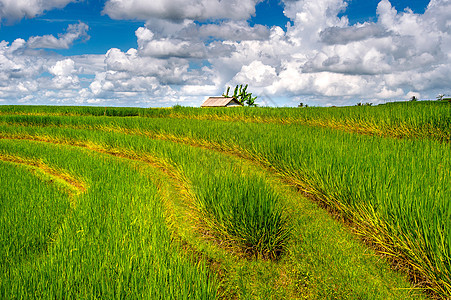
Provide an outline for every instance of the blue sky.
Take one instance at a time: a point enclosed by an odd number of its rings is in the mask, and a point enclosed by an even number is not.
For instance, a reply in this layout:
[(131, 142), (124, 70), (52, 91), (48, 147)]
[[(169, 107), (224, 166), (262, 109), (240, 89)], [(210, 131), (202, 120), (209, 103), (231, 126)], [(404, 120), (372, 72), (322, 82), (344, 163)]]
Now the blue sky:
[(108, 105), (115, 106), (171, 106), (175, 104), (198, 106), (208, 95), (219, 95), (229, 84), (248, 83), (263, 105), (295, 106), (300, 102), (316, 105), (352, 105), (361, 101), (379, 103), (395, 100), (404, 100), (414, 96), (425, 99), (433, 99), (439, 93), (450, 93), (451, 46), (450, 29), (451, 4), (447, 0), (417, 1), (393, 0), (314, 0), (259, 1), (255, 0), (156, 0), (151, 2), (142, 0), (54, 0), (43, 3), (37, 0), (0, 1), (0, 81), (0, 104)]

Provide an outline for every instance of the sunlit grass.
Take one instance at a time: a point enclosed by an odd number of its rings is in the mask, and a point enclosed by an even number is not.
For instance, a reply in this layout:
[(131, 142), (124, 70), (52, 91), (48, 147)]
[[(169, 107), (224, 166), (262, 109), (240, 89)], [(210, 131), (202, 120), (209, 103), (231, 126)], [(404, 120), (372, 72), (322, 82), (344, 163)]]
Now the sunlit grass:
[[(451, 193), (451, 151), (445, 137), (449, 131), (449, 106), (397, 104), (391, 106), (326, 109), (273, 109), (232, 111), (187, 109), (151, 111), (153, 118), (113, 118), (101, 115), (77, 117), (18, 115), (0, 117), (0, 134), (4, 137), (36, 138), (53, 142), (104, 148), (119, 155), (142, 157), (151, 153), (163, 159), (183, 175), (194, 196), (193, 207), (200, 216), (201, 226), (207, 226), (216, 237), (238, 245), (245, 252), (274, 257), (286, 252), (292, 233), (292, 225), (287, 219), (289, 210), (276, 192), (259, 176), (239, 171), (219, 155), (208, 154), (200, 149), (163, 140), (170, 140), (185, 144), (198, 145), (241, 156), (259, 162), (299, 188), (308, 192), (353, 223), (356, 231), (386, 254), (409, 265), (414, 274), (428, 279), (430, 288), (445, 296), (451, 294), (451, 247), (450, 205)], [(301, 126), (304, 122), (338, 129), (342, 126), (372, 128), (374, 136), (360, 135), (324, 128)], [(407, 136), (411, 139), (396, 139), (377, 136), (380, 135)], [(301, 278), (319, 283), (302, 272)], [(164, 114), (177, 118), (161, 118)], [(113, 198), (108, 190), (101, 191)], [(147, 110), (136, 110), (142, 115)], [(394, 113), (395, 108), (405, 110)]]
[[(172, 243), (161, 206), (159, 192), (151, 181), (152, 169), (130, 161), (114, 158), (92, 152), (71, 147), (23, 141), (2, 141), (0, 145), (1, 152), (44, 161), (49, 165), (67, 170), (74, 176), (84, 178), (88, 186), (87, 191), (78, 197), (76, 207), (69, 213), (65, 213), (70, 201), (59, 201), (65, 210), (58, 209), (58, 198), (51, 194), (42, 182), (32, 185), (34, 178), (19, 167), (5, 163), (8, 167), (0, 170), (13, 174), (15, 169), (22, 171), (17, 175), (9, 176), (2, 172), (2, 202), (7, 202), (9, 206), (3, 206), (2, 223), (2, 269), (0, 284), (0, 294), (3, 299), (22, 298), (127, 298), (146, 298), (185, 299), (191, 297), (198, 299), (211, 299), (215, 297), (216, 287), (213, 276), (209, 274), (203, 262), (193, 263), (190, 257), (179, 255), (178, 249)], [(3, 185), (4, 180), (16, 180), (16, 185)], [(25, 209), (19, 211), (22, 202)], [(9, 263), (3, 264), (6, 259)]]
[(277, 108), (263, 107), (259, 108), (245, 107), (228, 111), (221, 108), (207, 108), (178, 107), (165, 109), (148, 108), (82, 107), (48, 106), (0, 106), (0, 115), (42, 115), (45, 119), (47, 115), (65, 116), (100, 116), (160, 118), (172, 118), (216, 120), (260, 123), (293, 124), (336, 128), (342, 130), (377, 135), (384, 135), (409, 138), (426, 137), (447, 142), (451, 141), (451, 106), (449, 102), (429, 101), (419, 101), (415, 102), (396, 102), (375, 106), (321, 107), (295, 108)]
[(243, 248), (245, 252), (254, 255), (277, 257), (284, 249), (290, 233), (287, 217), (283, 215), (284, 208), (281, 204), (279, 197), (267, 184), (263, 179), (249, 174), (243, 175), (229, 170), (229, 172), (224, 172), (206, 177), (203, 183), (198, 185), (196, 192), (198, 199), (197, 205), (200, 211), (210, 223), (210, 227), (220, 235), (231, 236), (233, 241)]
[(47, 248), (56, 235), (59, 226), (70, 208), (68, 192), (59, 188), (58, 184), (52, 184), (52, 177), (45, 178), (35, 176), (31, 172), (39, 172), (25, 166), (0, 160), (0, 176), (1, 180), (0, 199), (0, 257), (1, 273), (41, 255)]

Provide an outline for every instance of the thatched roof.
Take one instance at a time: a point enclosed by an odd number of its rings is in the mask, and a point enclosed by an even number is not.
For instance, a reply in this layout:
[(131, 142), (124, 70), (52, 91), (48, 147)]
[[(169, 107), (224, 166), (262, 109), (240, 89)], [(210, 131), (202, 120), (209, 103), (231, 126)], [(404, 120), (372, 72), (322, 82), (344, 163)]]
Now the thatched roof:
[(210, 97), (200, 106), (203, 107), (225, 107), (238, 106), (242, 106), (236, 98), (232, 97)]

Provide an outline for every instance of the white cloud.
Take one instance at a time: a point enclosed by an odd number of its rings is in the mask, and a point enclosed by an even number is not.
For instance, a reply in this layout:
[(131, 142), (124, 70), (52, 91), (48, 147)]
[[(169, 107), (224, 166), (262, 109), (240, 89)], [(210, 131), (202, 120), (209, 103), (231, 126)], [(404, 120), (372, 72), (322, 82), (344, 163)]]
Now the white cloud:
[[(0, 94), (11, 102), (26, 101), (22, 103), (38, 104), (49, 103), (49, 101), (57, 100), (65, 95), (71, 89), (73, 93), (80, 88), (80, 82), (78, 76), (79, 69), (77, 68), (76, 63), (73, 59), (63, 59), (55, 54), (51, 55), (42, 52), (27, 48), (25, 41), (21, 39), (17, 39), (10, 45), (6, 42), (0, 42)], [(59, 96), (48, 100), (47, 93), (51, 91), (56, 91)]]
[(246, 22), (242, 21), (229, 21), (218, 24), (207, 24), (200, 26), (193, 27), (186, 30), (186, 34), (188, 34), (202, 38), (206, 39), (209, 38), (215, 38), (223, 40), (235, 41), (250, 40), (267, 40), (270, 34), (270, 30), (265, 26), (256, 24), (255, 26), (251, 27)]
[(107, 71), (112, 71), (120, 74), (124, 72), (124, 76), (133, 77), (139, 76), (142, 77), (153, 77), (158, 78), (159, 82), (166, 84), (180, 84), (184, 82), (188, 71), (189, 63), (187, 60), (178, 58), (162, 59), (142, 55), (135, 49), (131, 49), (124, 53), (121, 50), (113, 48), (108, 51), (105, 57), (105, 66)]
[(176, 57), (189, 58), (200, 58), (205, 57), (205, 46), (200, 43), (194, 43), (177, 38), (156, 38), (154, 33), (146, 27), (141, 27), (136, 30), (135, 35), (137, 36), (138, 48), (141, 55), (162, 58)]
[[(388, 0), (381, 0), (377, 9), (378, 21), (349, 25), (346, 15), (346, 1), (342, 0), (285, 0), (285, 14), (292, 20), (285, 32), (281, 27), (250, 26), (246, 20), (254, 13), (256, 1), (246, 0), (238, 5), (243, 11), (237, 12), (237, 8), (221, 9), (235, 4), (235, 0), (210, 1), (202, 0), (177, 1), (111, 0), (106, 3), (104, 12), (116, 19), (141, 19), (147, 22), (135, 32), (138, 46), (127, 51), (112, 48), (104, 55), (92, 55), (61, 57), (41, 49), (69, 47), (73, 42), (87, 37), (87, 26), (81, 22), (57, 37), (45, 36), (0, 43), (0, 98), (5, 99), (26, 99), (30, 102), (46, 99), (68, 103), (71, 98), (77, 103), (165, 106), (178, 103), (184, 105), (200, 105), (206, 96), (220, 95), (228, 85), (249, 83), (249, 92), (297, 105), (296, 101), (314, 105), (343, 105), (366, 101), (375, 103), (392, 99), (407, 99), (413, 96), (433, 98), (439, 93), (449, 94), (449, 79), (451, 75), (451, 3), (447, 0), (431, 0), (424, 14), (416, 14), (408, 10), (399, 13)], [(213, 22), (196, 22), (212, 18)]]
[(289, 28), (288, 34), (294, 43), (301, 46), (305, 49), (315, 49), (320, 39), (320, 35), (323, 30), (329, 27), (345, 27), (349, 23), (345, 16), (338, 18), (338, 14), (346, 8), (346, 3), (342, 0), (319, 0), (315, 1), (303, 0), (299, 1), (285, 1), (285, 15), (291, 19), (295, 24)]
[(252, 82), (254, 86), (262, 87), (269, 86), (273, 83), (277, 76), (275, 69), (271, 66), (265, 65), (260, 61), (254, 61), (250, 64), (242, 67), (240, 73), (239, 71), (232, 80), (235, 84), (246, 82)]
[(36, 48), (59, 49), (68, 49), (72, 45), (74, 41), (79, 40), (83, 40), (85, 41), (89, 39), (87, 32), (89, 28), (85, 23), (81, 22), (77, 24), (70, 24), (64, 34), (59, 34), (57, 39), (54, 35), (34, 36), (32, 38), (31, 36), (27, 42), (27, 46), (31, 48)]
[(181, 92), (183, 95), (198, 96), (214, 95), (220, 92), (220, 90), (217, 86), (213, 85), (186, 85), (182, 87)]
[[(396, 90), (391, 90), (384, 86), (385, 87), (382, 87), (380, 91), (378, 91), (375, 95), (376, 98), (383, 99), (388, 99), (399, 98), (403, 97), (404, 93), (402, 89), (400, 88), (396, 88)], [(413, 92), (410, 92), (406, 94), (407, 98), (410, 98), (412, 93)], [(416, 93), (416, 94), (420, 95), (417, 93)]]
[[(314, 2), (302, 0), (298, 1), (285, 1), (285, 13), (293, 22), (285, 32), (280, 28), (250, 27), (247, 23), (239, 21), (228, 21), (211, 24), (198, 25), (188, 20), (176, 24), (166, 20), (150, 21), (136, 32), (139, 46), (132, 60), (179, 58), (189, 61), (207, 59), (212, 66), (205, 69), (210, 73), (203, 77), (186, 68), (172, 79), (183, 78), (178, 84), (182, 84), (179, 95), (219, 92), (226, 84), (249, 83), (251, 90), (272, 95), (284, 95), (289, 98), (298, 95), (315, 96), (327, 103), (336, 96), (352, 103), (361, 99), (399, 99), (422, 90), (429, 90), (431, 94), (441, 87), (445, 87), (446, 76), (450, 73), (441, 66), (449, 66), (449, 34), (446, 27), (436, 22), (443, 15), (437, 7), (447, 11), (449, 5), (444, 1), (432, 1), (424, 15), (415, 14), (410, 11), (397, 12), (387, 0), (380, 1), (377, 12), (380, 19), (374, 23), (369, 22), (350, 26), (346, 17), (337, 16), (347, 8), (344, 0), (319, 0)], [(166, 65), (159, 63), (152, 64), (163, 68), (152, 75), (160, 78)], [(144, 67), (135, 67), (135, 74), (141, 74)], [(178, 19), (195, 17), (179, 14)], [(212, 43), (209, 38), (220, 39)], [(118, 58), (114, 64), (121, 64)], [(188, 80), (195, 80), (195, 85)], [(208, 80), (215, 81), (209, 85)]]
[(221, 19), (246, 20), (255, 13), (255, 6), (258, 0), (174, 0), (170, 1), (162, 0), (155, 0), (151, 1), (143, 0), (108, 0), (105, 5), (104, 13), (115, 19), (131, 19), (148, 20), (156, 18), (160, 19), (177, 20), (189, 19), (194, 20)]
[(49, 68), (49, 72), (54, 75), (54, 78), (52, 79), (53, 87), (57, 89), (75, 89), (80, 87), (79, 84), (80, 82), (78, 76), (74, 74), (78, 72), (75, 69), (75, 62), (71, 59), (67, 59), (56, 62), (56, 64)]
[(148, 41), (146, 44), (139, 48), (140, 52), (144, 55), (148, 56), (164, 58), (174, 57), (189, 58), (202, 58), (206, 56), (205, 52), (205, 48), (203, 44), (197, 43), (192, 43), (188, 41), (184, 41), (179, 39), (162, 38), (162, 39)]
[[(171, 29), (166, 28), (162, 32), (160, 26), (163, 22), (153, 22), (145, 27), (141, 27), (136, 30), (135, 34), (137, 38), (139, 55), (160, 58), (174, 57), (199, 59), (210, 58), (214, 58), (228, 56), (236, 50), (235, 44), (225, 43), (216, 40), (217, 39), (229, 41), (241, 41), (258, 40), (265, 41), (270, 35), (270, 30), (266, 27), (259, 25), (251, 27), (246, 23), (232, 21), (219, 24), (212, 24), (198, 25), (192, 22), (187, 22), (182, 26), (177, 26)], [(152, 28), (155, 32), (148, 28), (153, 25), (157, 28)], [(217, 41), (208, 42), (209, 39), (214, 39)]]
[(32, 55), (27, 55), (23, 53), (25, 43), (23, 39), (17, 39), (11, 45), (4, 41), (0, 42), (0, 77), (2, 80), (2, 84), (9, 85), (11, 80), (22, 79), (29, 79), (40, 74), (44, 70), (43, 66), (45, 63), (45, 59), (41, 57), (38, 53), (29, 53)]
[(61, 8), (65, 7), (68, 3), (77, 1), (75, 0), (44, 0), (46, 1), (38, 0), (0, 0), (0, 21), (6, 20), (11, 23), (19, 20), (25, 17), (29, 18), (33, 18), (38, 15), (42, 14), (45, 11), (50, 10), (56, 8)]
[(49, 68), (49, 72), (54, 75), (57, 76), (69, 76), (75, 73), (76, 72), (74, 67), (75, 65), (74, 61), (71, 59), (67, 59), (59, 61), (56, 64)]
[(377, 24), (371, 23), (366, 23), (362, 24), (357, 24), (353, 26), (345, 27), (329, 27), (320, 32), (321, 41), (327, 44), (333, 45), (340, 44), (347, 44), (358, 41), (367, 40), (371, 38), (381, 38), (389, 35), (390, 33), (386, 31), (386, 29), (381, 26)]
[(109, 50), (105, 57), (105, 65), (106, 71), (96, 74), (94, 81), (90, 84), (90, 88), (93, 93), (98, 96), (102, 96), (109, 95), (109, 93), (120, 92), (125, 96), (124, 92), (134, 92), (154, 94), (164, 94), (165, 90), (172, 92), (171, 84), (183, 84), (186, 79), (188, 67), (188, 61), (181, 59), (174, 58), (170, 59), (161, 59), (144, 56), (140, 56), (136, 49), (131, 49), (125, 53), (118, 49), (112, 49)]
[(324, 0), (316, 2), (296, 1), (286, 2), (286, 14), (294, 21), (294, 25), (288, 28), (287, 39), (295, 46), (288, 50), (291, 54), (282, 59), (280, 65), (272, 64), (278, 71), (278, 79), (267, 89), (273, 93), (289, 92), (307, 95), (372, 98), (399, 99), (420, 91), (430, 97), (440, 88), (447, 89), (446, 79), (450, 73), (450, 27), (444, 26), (443, 16), (450, 13), (451, 5), (448, 1), (431, 1), (424, 15), (415, 14), (411, 11), (397, 12), (387, 0), (383, 0), (379, 3), (377, 11), (379, 17), (377, 23), (366, 23), (349, 26), (346, 19), (337, 17), (338, 13), (345, 5), (344, 1)]

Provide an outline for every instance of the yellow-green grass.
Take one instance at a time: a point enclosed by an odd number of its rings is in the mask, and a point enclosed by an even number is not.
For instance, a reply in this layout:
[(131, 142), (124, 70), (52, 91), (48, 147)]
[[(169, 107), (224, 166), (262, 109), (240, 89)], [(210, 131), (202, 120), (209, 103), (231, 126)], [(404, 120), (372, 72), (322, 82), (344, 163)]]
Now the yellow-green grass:
[[(1, 161), (2, 179), (2, 201), (10, 205), (2, 205), (2, 268), (0, 280), (0, 294), (2, 299), (63, 298), (126, 298), (211, 299), (215, 297), (217, 286), (213, 275), (209, 273), (202, 261), (194, 261), (190, 257), (178, 254), (176, 245), (172, 244), (171, 234), (167, 230), (159, 193), (151, 180), (152, 168), (126, 160), (95, 153), (91, 151), (65, 146), (22, 141), (1, 140), (2, 155), (13, 155), (31, 160), (40, 160), (51, 168), (63, 170), (87, 183), (87, 190), (78, 196), (76, 208), (69, 210), (69, 200), (62, 195), (56, 196), (53, 186), (34, 177), (25, 168)], [(14, 244), (16, 251), (3, 251), (12, 249), (7, 243)]]
[[(239, 244), (240, 235), (233, 231), (221, 229), (220, 224), (233, 224), (221, 217), (221, 213), (202, 208), (202, 193), (212, 193), (216, 184), (209, 185), (208, 174), (220, 165), (224, 166), (224, 173), (218, 172), (212, 178), (214, 182), (220, 183), (222, 178), (245, 180), (249, 175), (236, 173), (232, 164), (222, 162), (221, 158), (191, 147), (155, 140), (164, 139), (192, 145), (200, 145), (253, 160), (278, 173), (286, 180), (315, 196), (349, 220), (353, 221), (356, 229), (383, 252), (410, 265), (415, 274), (427, 279), (430, 288), (443, 296), (449, 294), (449, 222), (450, 206), (449, 202), (450, 152), (448, 145), (428, 139), (412, 140), (402, 140), (358, 135), (321, 128), (312, 128), (298, 125), (256, 124), (245, 122), (223, 122), (204, 120), (186, 120), (167, 118), (113, 118), (105, 117), (3, 116), (4, 123), (0, 130), (2, 137), (28, 138), (100, 147), (119, 155), (156, 154), (180, 171), (192, 188), (194, 209), (200, 215), (208, 216), (206, 226), (211, 228), (214, 235)], [(274, 193), (275, 209), (290, 212), (290, 206), (279, 193)], [(329, 287), (340, 280), (336, 279), (322, 292), (303, 291), (313, 297), (334, 297)], [(292, 252), (288, 245), (294, 240), (284, 238), (284, 245), (277, 256), (282, 260)], [(291, 235), (299, 229), (299, 224), (293, 227), (293, 215), (284, 213), (288, 220)], [(313, 267), (309, 266), (298, 274), (301, 279), (310, 278), (309, 272)], [(328, 280), (313, 280), (317, 286)], [(261, 190), (266, 190), (267, 183), (261, 182)], [(340, 298), (350, 290), (343, 289)], [(318, 246), (314, 241), (310, 249)], [(343, 275), (331, 278), (347, 278)], [(245, 184), (238, 192), (244, 191)], [(248, 245), (240, 248), (250, 249)], [(352, 290), (359, 290), (356, 285)], [(233, 226), (225, 225), (226, 229)]]
[(436, 101), (417, 101), (415, 102), (394, 102), (376, 106), (326, 107), (292, 108), (253, 108), (247, 107), (231, 110), (225, 110), (221, 108), (207, 108), (177, 107), (165, 109), (160, 109), (100, 107), (35, 106), (0, 106), (0, 115), (51, 115), (74, 116), (102, 116), (129, 117), (136, 116), (150, 118), (165, 118), (199, 119), (264, 123), (287, 124), (298, 124), (311, 126), (330, 127), (347, 131), (376, 135), (415, 138), (429, 138), (448, 143), (451, 139), (451, 103)]
[[(216, 259), (220, 264), (220, 268), (226, 272), (223, 279), (221, 295), (228, 299), (231, 295), (241, 298), (259, 298), (266, 297), (270, 299), (297, 298), (315, 299), (319, 297), (325, 299), (341, 298), (402, 299), (408, 299), (421, 297), (415, 291), (411, 291), (409, 285), (399, 276), (393, 273), (373, 254), (369, 254), (363, 245), (351, 237), (350, 233), (335, 222), (323, 211), (315, 205), (304, 200), (281, 186), (279, 182), (275, 182), (278, 192), (286, 195), (285, 203), (290, 205), (290, 214), (298, 226), (293, 233), (293, 238), (285, 252), (277, 262), (253, 260), (247, 261), (209, 244), (202, 249), (197, 240), (188, 240), (196, 248), (206, 253), (207, 257)], [(206, 157), (213, 163), (218, 163), (213, 159), (216, 155), (204, 153), (200, 156), (190, 156), (195, 158)], [(125, 149), (104, 148), (108, 151), (118, 153), (126, 153)], [(258, 177), (269, 174), (259, 174), (255, 168), (247, 170), (243, 169), (244, 173), (254, 171)], [(148, 276), (162, 276), (162, 274), (150, 269)], [(130, 290), (136, 287), (134, 282), (123, 283)], [(111, 274), (106, 274), (99, 280), (109, 282)], [(9, 150), (24, 156), (24, 153), (15, 149)], [(129, 139), (129, 142), (136, 140), (137, 145), (142, 139)], [(121, 135), (115, 135), (118, 140), (125, 137)], [(155, 249), (160, 249), (163, 245), (154, 245)], [(162, 143), (157, 143), (160, 149), (164, 148)], [(155, 289), (156, 292), (164, 294), (160, 289)], [(187, 149), (188, 152), (200, 150)], [(166, 289), (175, 287), (166, 285)], [(88, 138), (81, 142), (89, 142)], [(187, 276), (182, 272), (179, 276)], [(89, 186), (94, 185), (88, 180)], [(244, 162), (234, 162), (242, 165)], [(95, 146), (91, 141), (90, 147)], [(107, 222), (113, 221), (108, 217)], [(62, 293), (67, 296), (68, 291)], [(140, 293), (133, 296), (140, 297)], [(230, 163), (230, 159), (224, 159)], [(97, 236), (101, 236), (102, 230)], [(102, 149), (99, 144), (98, 150)], [(144, 151), (141, 155), (146, 156)]]
[(54, 238), (58, 228), (65, 215), (70, 211), (68, 190), (66, 185), (58, 182), (55, 177), (31, 168), (25, 165), (6, 161), (0, 161), (0, 176), (1, 180), (0, 199), (0, 230), (1, 234), (0, 239), (0, 262), (2, 275), (9, 269), (40, 255), (46, 250), (50, 241)]

